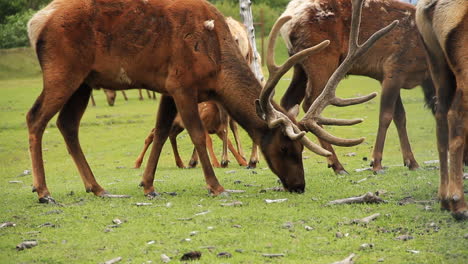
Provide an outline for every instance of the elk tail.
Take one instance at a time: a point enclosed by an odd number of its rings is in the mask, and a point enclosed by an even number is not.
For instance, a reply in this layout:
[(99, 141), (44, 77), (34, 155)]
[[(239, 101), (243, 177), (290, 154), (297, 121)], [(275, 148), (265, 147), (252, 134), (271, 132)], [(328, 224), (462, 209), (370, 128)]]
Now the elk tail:
[(431, 110), (433, 114), (435, 114), (436, 106), (436, 96), (435, 87), (433, 82), (431, 78), (427, 78), (427, 79), (423, 81), (421, 85), (423, 89), (424, 96), (425, 102), (425, 106)]

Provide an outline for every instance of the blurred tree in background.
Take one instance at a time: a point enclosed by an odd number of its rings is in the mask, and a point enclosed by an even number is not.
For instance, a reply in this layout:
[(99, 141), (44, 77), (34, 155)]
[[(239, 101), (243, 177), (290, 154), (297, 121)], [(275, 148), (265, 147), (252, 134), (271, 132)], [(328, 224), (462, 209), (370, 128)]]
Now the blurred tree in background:
[(31, 16), (39, 9), (51, 1), (52, 0), (0, 0), (0, 48), (8, 48), (28, 46), (27, 27), (27, 23)]

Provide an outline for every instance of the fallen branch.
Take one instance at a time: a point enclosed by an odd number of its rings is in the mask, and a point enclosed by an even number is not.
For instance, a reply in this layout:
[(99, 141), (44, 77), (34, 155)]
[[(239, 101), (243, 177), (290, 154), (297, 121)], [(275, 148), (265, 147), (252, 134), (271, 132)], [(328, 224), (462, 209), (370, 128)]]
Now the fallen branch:
[(371, 215), (367, 217), (360, 219), (355, 219), (351, 222), (354, 224), (362, 224), (366, 225), (370, 222), (374, 220), (380, 216), (380, 213), (376, 213), (376, 214)]
[(353, 252), (351, 255), (344, 259), (340, 261), (332, 263), (333, 264), (352, 264), (354, 263), (353, 258), (356, 256)]
[(287, 198), (282, 198), (284, 199), (272, 199), (274, 200), (270, 199), (266, 199), (264, 200), (267, 204), (276, 203), (280, 203), (284, 202), (288, 200)]
[(25, 249), (29, 249), (38, 245), (38, 242), (36, 241), (31, 240), (29, 241), (25, 241), (21, 243), (16, 246), (16, 250), (20, 251)]
[(363, 203), (381, 203), (385, 201), (380, 198), (380, 197), (370, 192), (369, 192), (365, 194), (357, 197), (353, 197), (341, 199), (336, 200), (328, 202), (326, 205), (346, 204)]
[(11, 222), (4, 222), (6, 223), (1, 223), (0, 226), (0, 230), (1, 228), (10, 227), (15, 227), (16, 225), (15, 223)]
[(113, 259), (112, 259), (105, 262), (103, 263), (106, 264), (112, 264), (120, 262), (122, 259), (122, 257), (118, 257)]
[(286, 255), (284, 254), (262, 254), (263, 257), (274, 258), (280, 257), (284, 257)]

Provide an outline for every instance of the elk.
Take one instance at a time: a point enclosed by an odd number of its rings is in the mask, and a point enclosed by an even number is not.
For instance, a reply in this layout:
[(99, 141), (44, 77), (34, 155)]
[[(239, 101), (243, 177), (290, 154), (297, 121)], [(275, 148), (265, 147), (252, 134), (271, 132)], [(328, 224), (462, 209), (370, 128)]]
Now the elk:
[[(382, 160), (385, 138), (388, 127), (392, 120), (395, 124), (398, 132), (404, 165), (411, 170), (417, 169), (419, 165), (413, 155), (407, 134), (405, 110), (400, 95), (400, 89), (410, 89), (421, 84), (425, 94), (426, 104), (433, 109), (434, 88), (428, 72), (422, 43), (418, 37), (417, 31), (414, 21), (415, 8), (411, 5), (397, 1), (377, 0), (367, 0), (363, 8), (363, 19), (360, 30), (360, 38), (367, 38), (377, 29), (394, 20), (400, 20), (398, 27), (373, 46), (364, 56), (360, 57), (347, 74), (368, 76), (381, 82), (382, 89), (378, 130), (372, 157), (371, 165), (374, 172), (383, 172)], [(281, 100), (281, 105), (287, 110), (302, 102), (302, 107), (306, 112), (319, 95), (333, 72), (339, 65), (347, 53), (350, 28), (349, 23), (351, 16), (351, 0), (292, 0), (288, 5), (283, 15), (292, 15), (293, 19), (282, 28), (281, 33), (287, 44), (290, 55), (295, 54), (306, 48), (319, 42), (323, 39), (331, 39), (331, 44), (320, 52), (312, 55), (302, 62), (294, 66), (294, 71), (291, 83)], [(333, 154), (327, 158), (328, 164), (337, 174), (347, 174), (329, 142), (319, 139), (322, 146)]]
[[(117, 94), (115, 90), (103, 89), (107, 101), (109, 106), (114, 106)], [(150, 93), (150, 91), (147, 91), (148, 98), (151, 99), (156, 100), (156, 97), (155, 92)], [(138, 89), (139, 95), (139, 100), (144, 100), (143, 94), (142, 93), (142, 89)], [(125, 91), (122, 90), (121, 92), (123, 96), (125, 101), (128, 101), (128, 98), (125, 92)], [(92, 94), (91, 95), (92, 105), (95, 106), (95, 101)]]
[(438, 194), (442, 209), (451, 211), (452, 215), (459, 220), (468, 220), (468, 208), (464, 199), (463, 176), (463, 163), (466, 158), (466, 149), (468, 134), (468, 51), (466, 45), (468, 41), (468, 6), (466, 0), (420, 0), (417, 5), (416, 16), (416, 22), (424, 43), (431, 75), (435, 85), (437, 102), (435, 115), (436, 123), (436, 133), (440, 164), (440, 182)]
[[(198, 104), (198, 110), (205, 129), (206, 140), (208, 152), (211, 158), (213, 167), (224, 168), (228, 166), (229, 161), (227, 151), (227, 147), (231, 151), (239, 165), (243, 166), (247, 166), (245, 159), (235, 150), (227, 135), (227, 128), (230, 118), (224, 109), (213, 101), (208, 101)], [(169, 139), (173, 150), (176, 166), (180, 168), (186, 168), (180, 157), (177, 145), (177, 135), (181, 133), (185, 128), (180, 115), (177, 115), (173, 122), (169, 135)], [(223, 151), (221, 163), (220, 164), (213, 151), (212, 141), (209, 134), (217, 134), (219, 138), (223, 141)], [(153, 141), (155, 129), (153, 129), (147, 137), (142, 151), (137, 158), (135, 162), (134, 168), (140, 168), (145, 154), (149, 146)], [(198, 162), (198, 155), (195, 148), (187, 168), (195, 168)]]
[(377, 32), (361, 46), (356, 43), (362, 0), (353, 0), (354, 12), (352, 26), (354, 34), (347, 57), (331, 78), (318, 101), (312, 105), (304, 119), (298, 122), (271, 100), (274, 87), (285, 72), (295, 64), (310, 54), (326, 47), (330, 41), (325, 41), (291, 57), (281, 66), (274, 66), (274, 45), (279, 29), (290, 17), (281, 17), (272, 29), (267, 60), (270, 73), (269, 79), (263, 89), (247, 65), (232, 37), (221, 13), (207, 1), (185, 0), (162, 0), (158, 1), (142, 0), (87, 0), (77, 1), (55, 0), (32, 17), (28, 24), (28, 34), (32, 45), (35, 49), (43, 74), (43, 90), (27, 114), (27, 120), (33, 178), (33, 188), (42, 203), (54, 203), (46, 184), (42, 150), (42, 136), (48, 121), (58, 112), (57, 126), (64, 137), (68, 150), (76, 165), (87, 191), (102, 197), (113, 197), (98, 184), (87, 162), (78, 138), (79, 124), (88, 102), (93, 87), (120, 90), (142, 87), (162, 94), (157, 115), (153, 145), (141, 182), (144, 193), (149, 199), (158, 196), (153, 184), (160, 153), (178, 111), (198, 153), (209, 192), (213, 195), (226, 194), (225, 190), (216, 177), (207, 153), (204, 129), (198, 113), (198, 102), (213, 100), (222, 105), (260, 147), (270, 168), (279, 177), (286, 191), (302, 193), (305, 189), (305, 184), (302, 154), (304, 146), (318, 154), (326, 156), (331, 154), (308, 139), (301, 128), (305, 126), (316, 135), (336, 144), (349, 146), (361, 143), (364, 139), (341, 139), (328, 134), (319, 124), (347, 124), (359, 122), (363, 120), (338, 120), (321, 117), (320, 112), (330, 103), (345, 105), (361, 103), (374, 98), (375, 94), (359, 98), (341, 99), (333, 97), (338, 81), (345, 76), (348, 67), (376, 41), (395, 26), (395, 22)]
[[(207, 131), (206, 136), (208, 147), (208, 151), (211, 156), (213, 167), (228, 167), (228, 156), (227, 150), (228, 146), (241, 167), (247, 165), (244, 160), (244, 156), (238, 131), (236, 122), (231, 118), (227, 114), (222, 107), (213, 102), (205, 102), (199, 104), (198, 109), (201, 115), (201, 119)], [(253, 58), (253, 52), (248, 37), (245, 26), (241, 23), (231, 17), (227, 17), (226, 22), (234, 40), (238, 46), (241, 53), (250, 66)], [(185, 167), (179, 155), (176, 140), (177, 135), (183, 131), (185, 128), (179, 114), (175, 119), (170, 132), (169, 137), (173, 150), (176, 166), (180, 168)], [(220, 165), (213, 151), (211, 138), (208, 136), (215, 133), (223, 140), (223, 148), (222, 161)], [(145, 140), (145, 143), (142, 151), (137, 158), (135, 162), (134, 168), (140, 168), (146, 152), (153, 139), (154, 128)], [(251, 168), (255, 167), (258, 160), (257, 146), (253, 142), (252, 153), (248, 167)], [(233, 133), (237, 148), (236, 152), (232, 151), (232, 143), (228, 140), (227, 131), (228, 122)], [(196, 166), (198, 157), (195, 149), (189, 164), (189, 168), (193, 168)]]

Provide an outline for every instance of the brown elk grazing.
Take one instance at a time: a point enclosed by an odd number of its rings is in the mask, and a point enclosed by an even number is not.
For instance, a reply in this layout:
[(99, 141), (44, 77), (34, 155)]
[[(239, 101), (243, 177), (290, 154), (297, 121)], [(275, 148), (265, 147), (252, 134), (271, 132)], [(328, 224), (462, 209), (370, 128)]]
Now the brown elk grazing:
[[(400, 20), (399, 26), (375, 45), (353, 65), (348, 74), (368, 76), (381, 82), (382, 90), (378, 131), (372, 156), (373, 160), (372, 164), (374, 172), (383, 172), (382, 156), (387, 129), (393, 119), (399, 135), (404, 165), (412, 170), (420, 167), (413, 155), (406, 131), (406, 117), (400, 94), (400, 88), (409, 89), (421, 84), (425, 92), (427, 105), (433, 108), (433, 99), (434, 89), (430, 78), (425, 60), (423, 46), (418, 36), (414, 20), (415, 7), (398, 1), (378, 0), (367, 0), (363, 8), (363, 19), (360, 29), (360, 38), (366, 38), (378, 29), (394, 20)], [(285, 15), (292, 15), (293, 19), (282, 28), (281, 33), (287, 44), (291, 55), (319, 42), (323, 39), (331, 39), (331, 44), (321, 52), (314, 54), (299, 64), (295, 65), (292, 81), (281, 101), (281, 106), (288, 110), (303, 100), (303, 107), (306, 111), (321, 92), (328, 79), (343, 59), (348, 49), (349, 27), (349, 22), (351, 18), (351, 0), (292, 0), (284, 12)], [(334, 154), (328, 158), (328, 165), (338, 174), (347, 173), (338, 159), (331, 145), (324, 140), (320, 140), (321, 145)]]
[(436, 88), (437, 101), (435, 117), (437, 127), (436, 131), (440, 163), (440, 182), (438, 195), (441, 202), (442, 209), (450, 210), (455, 218), (461, 220), (468, 220), (468, 208), (464, 199), (463, 176), (463, 159), (464, 145), (466, 148), (468, 133), (468, 49), (466, 45), (468, 41), (468, 4), (466, 0), (420, 0), (417, 6), (416, 17), (417, 25), (424, 41), (430, 72)]
[[(227, 132), (224, 132), (229, 123), (235, 139), (237, 148), (236, 152), (231, 151), (240, 165), (243, 166), (247, 165), (244, 160), (244, 156), (238, 131), (236, 122), (231, 118), (227, 114), (219, 105), (219, 107), (213, 102), (205, 102), (198, 105), (204, 127), (208, 130), (210, 134), (216, 133), (223, 140), (223, 148), (222, 161), (220, 165), (213, 151), (211, 138), (206, 134), (208, 149), (214, 167), (228, 167), (228, 157), (227, 148), (233, 145), (228, 139)], [(233, 38), (239, 48), (242, 55), (250, 65), (253, 57), (253, 52), (248, 37), (245, 26), (238, 21), (230, 17), (226, 17), (226, 22)], [(185, 168), (178, 152), (176, 140), (177, 135), (183, 131), (185, 128), (179, 114), (174, 120), (169, 137), (173, 149), (176, 165), (180, 168)], [(145, 143), (142, 151), (136, 159), (134, 167), (140, 168), (146, 152), (153, 139), (154, 128), (145, 140)], [(257, 146), (253, 142), (252, 153), (249, 164), (250, 168), (255, 167), (258, 160)], [(188, 166), (191, 168), (197, 166), (198, 156), (195, 149)]]
[[(213, 167), (227, 167), (229, 162), (227, 151), (227, 147), (231, 151), (239, 165), (243, 166), (247, 166), (245, 159), (238, 153), (227, 136), (227, 127), (230, 119), (227, 113), (213, 101), (209, 101), (198, 104), (198, 110), (205, 129), (206, 135), (207, 148), (212, 162)], [(177, 168), (186, 168), (179, 154), (177, 144), (177, 135), (181, 133), (185, 128), (180, 115), (177, 115), (173, 122), (169, 135), (169, 139), (171, 143)], [(221, 164), (217, 159), (213, 149), (211, 137), (208, 134), (217, 134), (219, 138), (223, 141), (223, 151)], [(149, 146), (153, 141), (155, 129), (153, 129), (147, 137), (142, 151), (135, 161), (134, 168), (140, 168), (145, 154)], [(194, 150), (188, 167), (193, 168), (197, 165), (198, 159), (198, 155), (195, 148)]]
[(86, 0), (78, 1), (56, 0), (32, 17), (28, 24), (28, 32), (31, 43), (35, 50), (43, 72), (43, 90), (27, 115), (33, 175), (33, 190), (37, 192), (40, 202), (50, 203), (54, 202), (46, 185), (42, 149), (42, 136), (48, 121), (59, 111), (57, 125), (65, 140), (69, 152), (77, 166), (87, 191), (103, 197), (112, 197), (97, 182), (85, 158), (78, 139), (79, 123), (86, 107), (93, 87), (119, 90), (140, 87), (162, 93), (155, 130), (155, 138), (141, 184), (147, 197), (151, 198), (157, 195), (153, 184), (160, 153), (178, 111), (199, 154), (208, 190), (214, 195), (225, 193), (214, 173), (207, 154), (204, 129), (198, 113), (198, 101), (214, 100), (222, 105), (260, 147), (271, 169), (280, 179), (286, 191), (303, 193), (305, 186), (302, 152), (304, 146), (321, 155), (331, 154), (308, 139), (300, 128), (305, 126), (318, 136), (339, 145), (355, 145), (362, 142), (364, 138), (353, 140), (336, 138), (321, 128), (317, 124), (347, 124), (363, 121), (358, 119), (352, 121), (329, 119), (319, 116), (327, 103), (346, 105), (364, 102), (372, 98), (375, 94), (355, 99), (340, 99), (334, 97), (334, 92), (339, 81), (346, 73), (352, 62), (361, 56), (378, 39), (394, 27), (395, 23), (380, 30), (361, 46), (356, 45), (362, 0), (353, 1), (354, 11), (352, 24), (354, 35), (350, 52), (324, 90), (317, 103), (312, 105), (305, 118), (298, 124), (293, 117), (288, 117), (283, 109), (271, 102), (273, 89), (283, 74), (296, 63), (312, 53), (327, 46), (327, 40), (290, 58), (280, 67), (276, 67), (273, 62), (274, 43), (280, 27), (292, 17), (284, 17), (278, 20), (272, 31), (267, 60), (270, 73), (269, 79), (263, 89), (247, 65), (232, 37), (221, 13), (207, 1), (181, 0), (140, 1), (134, 0)]

